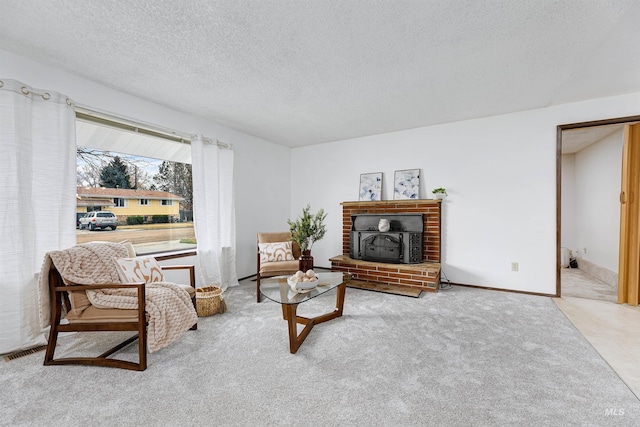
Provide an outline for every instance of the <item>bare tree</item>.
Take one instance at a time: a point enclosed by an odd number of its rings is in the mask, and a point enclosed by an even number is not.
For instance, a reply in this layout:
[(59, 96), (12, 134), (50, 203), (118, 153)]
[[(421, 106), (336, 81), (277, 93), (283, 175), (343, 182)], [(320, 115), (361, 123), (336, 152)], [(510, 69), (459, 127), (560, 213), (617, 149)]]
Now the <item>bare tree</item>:
[(82, 187), (99, 187), (99, 179), (100, 181), (99, 171), (95, 171), (90, 165), (85, 165), (77, 167), (77, 186)]
[(100, 173), (105, 164), (113, 158), (111, 153), (89, 148), (78, 146), (76, 151), (77, 165), (77, 185), (85, 187), (98, 187), (100, 180)]
[(167, 191), (173, 194), (178, 195), (184, 198), (182, 204), (185, 210), (191, 211), (193, 208), (192, 173), (191, 165), (175, 162), (164, 161), (160, 166), (158, 173), (153, 178), (155, 184), (155, 188), (162, 191)]
[(149, 190), (153, 183), (153, 179), (145, 169), (147, 167), (150, 165), (150, 162), (144, 161), (139, 161), (134, 164), (128, 164), (128, 172), (133, 181), (131, 184), (133, 188)]

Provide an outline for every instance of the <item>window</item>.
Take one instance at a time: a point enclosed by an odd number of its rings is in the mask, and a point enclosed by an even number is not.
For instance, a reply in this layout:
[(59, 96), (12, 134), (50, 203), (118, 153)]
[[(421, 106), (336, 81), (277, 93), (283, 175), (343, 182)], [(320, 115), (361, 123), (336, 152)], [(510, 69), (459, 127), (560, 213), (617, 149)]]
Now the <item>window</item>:
[(142, 127), (135, 127), (128, 122), (122, 123), (77, 112), (76, 128), (77, 142), (77, 187), (76, 210), (78, 214), (95, 211), (109, 211), (116, 208), (117, 226), (115, 230), (109, 228), (93, 231), (79, 226), (76, 232), (77, 244), (92, 241), (131, 241), (138, 255), (145, 254), (194, 249), (196, 245), (192, 211), (191, 154), (190, 146), (173, 137), (163, 135)]

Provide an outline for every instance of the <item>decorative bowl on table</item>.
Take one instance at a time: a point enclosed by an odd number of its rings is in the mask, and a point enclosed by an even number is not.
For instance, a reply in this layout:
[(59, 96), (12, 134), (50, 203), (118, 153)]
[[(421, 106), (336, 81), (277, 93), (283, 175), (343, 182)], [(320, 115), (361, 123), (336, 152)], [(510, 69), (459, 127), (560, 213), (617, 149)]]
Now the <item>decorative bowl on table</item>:
[(308, 292), (313, 289), (318, 285), (319, 279), (313, 270), (309, 269), (306, 273), (301, 271), (296, 272), (294, 275), (288, 277), (287, 281), (289, 285), (294, 292)]

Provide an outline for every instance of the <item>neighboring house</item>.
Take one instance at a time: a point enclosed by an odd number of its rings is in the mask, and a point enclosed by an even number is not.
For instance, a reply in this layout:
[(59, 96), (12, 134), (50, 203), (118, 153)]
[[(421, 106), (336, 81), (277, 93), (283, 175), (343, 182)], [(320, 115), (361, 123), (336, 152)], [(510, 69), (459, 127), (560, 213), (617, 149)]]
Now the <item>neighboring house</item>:
[(184, 198), (165, 191), (161, 191), (96, 187), (77, 187), (77, 212), (80, 213), (103, 210), (109, 210), (117, 216), (120, 223), (125, 223), (128, 216), (141, 216), (145, 218), (145, 222), (151, 222), (151, 217), (155, 215), (168, 215), (171, 222), (180, 219), (180, 203)]

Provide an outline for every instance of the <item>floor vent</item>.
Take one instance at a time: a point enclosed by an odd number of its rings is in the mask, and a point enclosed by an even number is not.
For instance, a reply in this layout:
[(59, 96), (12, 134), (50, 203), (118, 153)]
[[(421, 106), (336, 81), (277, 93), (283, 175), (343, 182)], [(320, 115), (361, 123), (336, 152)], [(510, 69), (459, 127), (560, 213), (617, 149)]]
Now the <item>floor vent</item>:
[(15, 359), (29, 355), (35, 353), (45, 350), (47, 346), (45, 345), (40, 345), (42, 346), (35, 347), (30, 349), (17, 352), (4, 356), (4, 360), (8, 362)]

